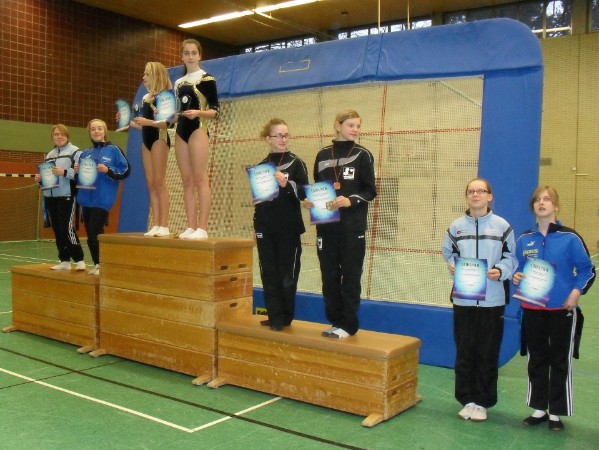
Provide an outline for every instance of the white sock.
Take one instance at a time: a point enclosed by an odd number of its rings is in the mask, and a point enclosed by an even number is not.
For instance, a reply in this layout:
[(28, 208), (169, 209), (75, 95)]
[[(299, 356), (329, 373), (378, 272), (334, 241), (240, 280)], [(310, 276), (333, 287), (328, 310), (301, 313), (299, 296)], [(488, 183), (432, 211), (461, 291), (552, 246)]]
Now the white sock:
[(532, 417), (536, 418), (540, 418), (545, 416), (546, 415), (546, 411), (542, 410), (535, 410), (535, 411), (532, 415)]
[(549, 419), (552, 421), (558, 421), (560, 420), (559, 416), (550, 414)]

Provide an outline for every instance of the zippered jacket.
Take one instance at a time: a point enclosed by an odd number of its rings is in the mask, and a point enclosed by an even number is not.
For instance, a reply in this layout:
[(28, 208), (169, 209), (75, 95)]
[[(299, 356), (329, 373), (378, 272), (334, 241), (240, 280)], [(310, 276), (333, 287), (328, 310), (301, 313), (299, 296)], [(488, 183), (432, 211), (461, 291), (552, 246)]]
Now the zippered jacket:
[[(337, 191), (337, 196), (344, 196), (349, 199), (351, 206), (339, 209), (340, 213), (340, 222), (345, 231), (365, 231), (367, 227), (368, 204), (377, 196), (373, 156), (370, 151), (358, 144), (351, 141), (341, 141), (333, 140), (332, 144), (320, 150), (316, 157), (313, 174), (315, 182), (328, 181), (340, 183), (340, 187)], [(332, 227), (336, 224), (318, 224), (317, 229)]]
[[(553, 308), (558, 309), (563, 307), (563, 303), (574, 288), (580, 290), (581, 294), (585, 294), (593, 283), (596, 276), (595, 268), (585, 243), (582, 238), (574, 229), (566, 227), (559, 223), (550, 223), (546, 237), (537, 230), (529, 230), (523, 233), (517, 241), (516, 254), (519, 262), (518, 271), (522, 271), (527, 260), (540, 258), (552, 264), (555, 269), (555, 280), (546, 308)], [(539, 309), (543, 308), (535, 307), (525, 302), (521, 302), (522, 308)]]
[(75, 186), (75, 173), (73, 167), (75, 163), (78, 163), (81, 152), (78, 147), (69, 142), (67, 142), (64, 146), (53, 148), (45, 157), (45, 162), (54, 162), (57, 167), (66, 170), (66, 175), (58, 177), (59, 186), (49, 189), (43, 191), (45, 197), (70, 197), (76, 193)]
[(77, 200), (83, 207), (95, 207), (110, 211), (116, 199), (118, 191), (119, 181), (123, 180), (129, 176), (130, 172), (130, 165), (125, 155), (119, 147), (108, 142), (94, 143), (93, 147), (87, 149), (81, 154), (80, 161), (90, 157), (98, 164), (105, 164), (108, 168), (108, 173), (103, 173), (99, 172), (95, 184), (95, 189), (78, 189)]
[(451, 298), (454, 304), (460, 306), (494, 307), (504, 305), (508, 302), (509, 286), (507, 282), (515, 272), (518, 264), (515, 253), (516, 245), (513, 229), (507, 221), (489, 210), (487, 214), (479, 218), (474, 218), (468, 214), (456, 219), (447, 230), (442, 247), (442, 254), (448, 265), (455, 264), (456, 257), (467, 258), (487, 259), (488, 271), (495, 267), (502, 272), (498, 281), (487, 279), (486, 295), (484, 300), (471, 300), (456, 298)]

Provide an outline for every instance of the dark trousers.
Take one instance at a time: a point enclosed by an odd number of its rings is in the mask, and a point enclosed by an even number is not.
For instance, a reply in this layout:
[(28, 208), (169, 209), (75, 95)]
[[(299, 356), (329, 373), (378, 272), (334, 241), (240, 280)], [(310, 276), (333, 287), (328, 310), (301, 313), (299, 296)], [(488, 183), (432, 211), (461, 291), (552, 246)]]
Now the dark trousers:
[(84, 256), (80, 241), (73, 225), (73, 220), (75, 215), (76, 203), (74, 197), (44, 197), (46, 209), (49, 215), (51, 224), (55, 237), (59, 260), (62, 262), (71, 260), (71, 257), (75, 263), (83, 260)]
[(576, 310), (570, 312), (564, 309), (558, 310), (537, 310), (523, 309), (523, 323), (528, 359), (528, 386), (527, 405), (535, 409), (542, 410), (548, 409), (550, 414), (571, 416), (573, 412), (572, 385), (572, 356), (577, 314)]
[(280, 326), (290, 325), (294, 318), (295, 308), (295, 299), (300, 269), (300, 260), (302, 251), (300, 235), (291, 235), (268, 233), (257, 233), (256, 240), (259, 257), (260, 271), (263, 287), (265, 303), (271, 325)]
[(360, 304), (361, 288), (361, 278), (366, 246), (365, 239), (365, 232), (345, 231), (340, 224), (330, 224), (317, 230), (317, 247), (322, 277), (322, 291), (325, 303), (325, 314), (332, 326), (340, 328), (353, 336), (359, 328), (358, 312)]
[(487, 408), (494, 406), (497, 402), (498, 358), (504, 330), (504, 306), (494, 307), (458, 306), (454, 305), (453, 309), (454, 327), (454, 337), (457, 351), (455, 367), (455, 398), (463, 405), (473, 402), (478, 405)]
[(108, 211), (100, 208), (92, 207), (83, 207), (82, 210), (83, 219), (87, 234), (87, 242), (93, 262), (95, 265), (100, 263), (99, 252), (99, 244), (98, 237), (100, 234), (104, 234), (104, 226), (108, 217)]

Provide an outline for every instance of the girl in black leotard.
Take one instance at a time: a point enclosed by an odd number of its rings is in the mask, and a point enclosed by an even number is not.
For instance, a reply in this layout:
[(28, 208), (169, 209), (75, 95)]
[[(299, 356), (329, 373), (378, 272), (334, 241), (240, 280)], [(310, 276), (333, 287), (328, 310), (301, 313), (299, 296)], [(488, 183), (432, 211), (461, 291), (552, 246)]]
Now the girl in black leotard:
[(158, 62), (147, 62), (143, 76), (143, 83), (149, 93), (143, 97), (142, 110), (142, 117), (135, 117), (130, 125), (142, 130), (142, 157), (149, 194), (154, 226), (144, 235), (160, 237), (169, 235), (168, 223), (169, 207), (169, 195), (166, 183), (166, 176), (168, 152), (170, 148), (170, 140), (167, 133), (168, 122), (155, 122), (154, 117), (156, 110), (156, 95), (163, 91), (173, 89), (165, 66)]
[[(211, 193), (207, 171), (209, 144), (206, 120), (217, 118), (219, 109), (216, 86), (216, 82), (213, 76), (200, 69), (199, 64), (201, 57), (201, 46), (196, 40), (190, 39), (183, 41), (181, 48), (181, 56), (186, 68), (186, 74), (175, 82), (175, 91), (181, 110), (178, 120), (175, 145), (177, 161), (182, 178), (188, 227), (179, 237), (185, 239), (204, 239), (208, 237), (207, 230), (211, 199)], [(196, 196), (196, 191), (199, 196), (199, 218), (198, 215), (198, 202)]]

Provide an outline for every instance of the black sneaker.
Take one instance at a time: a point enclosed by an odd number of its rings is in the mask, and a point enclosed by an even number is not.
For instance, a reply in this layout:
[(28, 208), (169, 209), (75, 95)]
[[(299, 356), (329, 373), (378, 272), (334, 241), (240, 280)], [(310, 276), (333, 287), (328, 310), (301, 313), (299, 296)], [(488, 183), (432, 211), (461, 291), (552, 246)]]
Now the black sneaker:
[(269, 326), (271, 325), (270, 320), (264, 320), (260, 321), (260, 323), (262, 326)]
[(523, 424), (529, 426), (535, 426), (541, 423), (545, 422), (549, 419), (549, 415), (546, 413), (541, 417), (536, 417), (532, 416), (532, 415), (526, 418), (522, 421)]
[(553, 420), (549, 420), (548, 426), (550, 430), (555, 431), (562, 431), (564, 430), (564, 426), (563, 422), (559, 419), (555, 421)]

